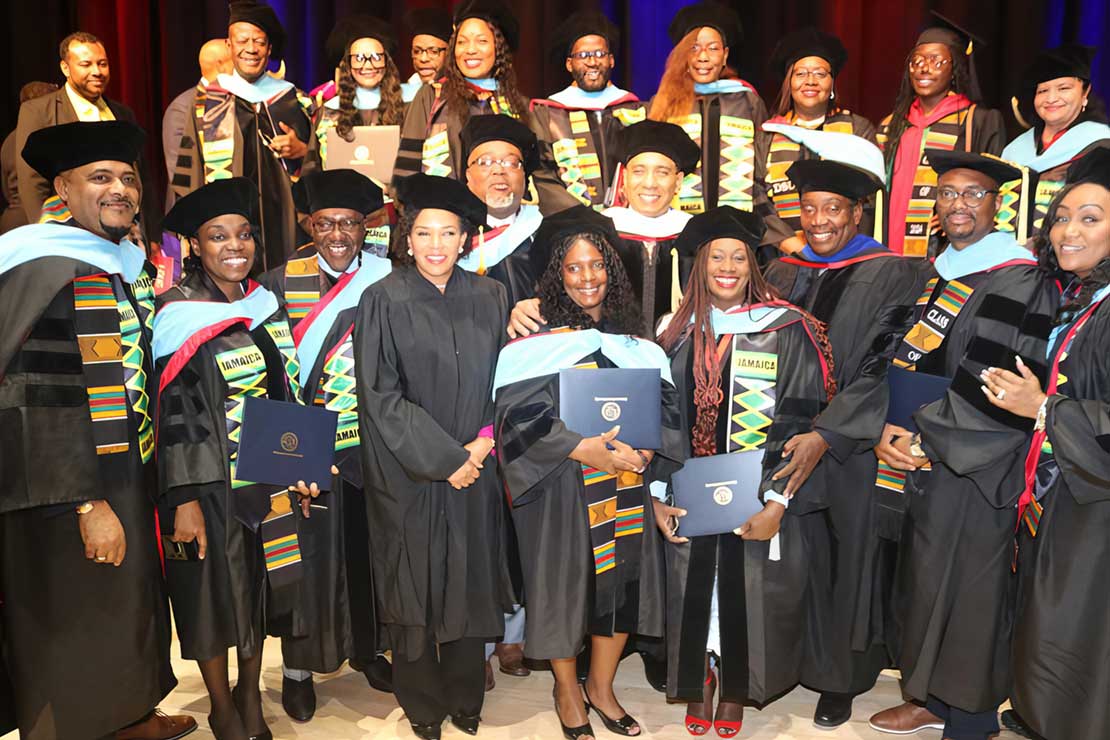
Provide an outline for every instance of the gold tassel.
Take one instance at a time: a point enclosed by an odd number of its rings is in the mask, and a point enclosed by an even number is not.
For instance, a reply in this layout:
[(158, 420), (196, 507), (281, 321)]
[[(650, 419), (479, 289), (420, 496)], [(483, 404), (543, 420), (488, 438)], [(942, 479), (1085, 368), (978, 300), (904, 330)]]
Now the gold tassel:
[(1024, 166), (1019, 166), (1022, 173), (1021, 182), (1021, 196), (1018, 202), (1018, 219), (1017, 240), (1020, 245), (1025, 246), (1028, 239), (1028, 233), (1029, 227), (1028, 218), (1030, 209), (1029, 204), (1035, 202), (1035, 193), (1030, 192), (1030, 183), (1029, 168)]
[(876, 241), (883, 242), (883, 224), (884, 214), (883, 199), (884, 191), (880, 189), (876, 192), (875, 205), (874, 226), (873, 237)]
[(683, 296), (680, 283), (679, 266), (679, 259), (677, 249), (672, 247), (670, 253), (672, 264), (671, 277), (672, 281), (671, 290), (671, 303), (670, 312), (675, 312), (681, 302)]
[(485, 227), (480, 225), (478, 236), (479, 242), (477, 247), (479, 254), (479, 263), (477, 271), (478, 275), (486, 275), (484, 248), (484, 235)]

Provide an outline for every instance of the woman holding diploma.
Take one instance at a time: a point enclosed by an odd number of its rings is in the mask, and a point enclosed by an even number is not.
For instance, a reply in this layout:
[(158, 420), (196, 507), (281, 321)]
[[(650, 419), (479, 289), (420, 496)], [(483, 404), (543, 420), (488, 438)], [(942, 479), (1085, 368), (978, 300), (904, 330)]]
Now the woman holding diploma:
[[(153, 351), (159, 379), (157, 453), (160, 482), (159, 516), (166, 553), (165, 571), (183, 658), (197, 660), (211, 701), (210, 728), (219, 740), (271, 739), (263, 716), (259, 683), (264, 638), (264, 615), (272, 611), (271, 596), (292, 587), (300, 578), (300, 552), (296, 529), (297, 512), (291, 489), (239, 480), (236, 471), (243, 407), (248, 397), (293, 401), (299, 393), (296, 360), (289, 326), (275, 296), (248, 278), (258, 246), (255, 234), (257, 193), (251, 180), (236, 178), (210, 183), (179, 200), (165, 219), (165, 228), (188, 238), (192, 247), (182, 282), (159, 297), (153, 330)], [(229, 689), (227, 649), (236, 647), (239, 670), (235, 691)], [(318, 493), (315, 483), (296, 486), (305, 497)]]
[[(644, 331), (632, 289), (613, 244), (618, 240), (610, 220), (581, 204), (546, 219), (537, 234), (532, 256), (550, 255), (537, 286), (540, 307), (551, 329), (508, 344), (500, 354), (494, 388), (500, 461), (518, 538), (528, 612), (524, 653), (530, 658), (550, 660), (555, 679), (554, 700), (564, 735), (572, 740), (596, 737), (586, 714), (591, 707), (608, 730), (627, 737), (641, 734), (641, 726), (617, 703), (612, 682), (628, 635), (663, 636), (663, 573), (657, 532), (643, 523), (650, 499), (643, 477), (655, 454), (675, 460), (681, 443), (674, 389), (665, 355), (656, 344), (631, 336)], [(572, 368), (657, 368), (662, 392), (662, 449), (638, 451), (621, 441), (619, 414), (611, 430), (596, 436), (585, 436), (569, 429), (560, 417), (560, 370)], [(590, 674), (581, 691), (576, 680), (575, 658), (587, 637), (591, 642)]]
[(404, 207), (393, 245), (395, 270), (363, 292), (355, 319), (354, 348), (364, 481), (379, 619), (393, 652), (394, 693), (419, 738), (439, 738), (444, 717), (469, 735), (477, 732), (484, 695), (484, 643), (502, 635), (504, 614), (514, 602), (507, 566), (502, 494), (494, 460), (492, 383), (497, 354), (504, 340), (507, 312), (506, 292), (500, 283), (457, 267), (458, 258), (470, 250), (479, 224), (485, 224), (486, 206), (461, 183), (448, 178), (417, 174), (398, 181), (398, 199)]
[[(692, 538), (681, 537), (681, 518), (686, 512), (660, 500), (654, 501), (656, 520), (667, 541), (668, 697), (687, 701), (686, 728), (691, 735), (704, 735), (713, 727), (721, 738), (739, 734), (745, 701), (765, 702), (799, 682), (801, 664), (820, 626), (807, 623), (807, 610), (816, 594), (828, 544), (820, 475), (807, 483), (805, 472), (791, 460), (792, 437), (812, 430), (812, 421), (835, 391), (831, 354), (823, 326), (807, 313), (781, 300), (760, 274), (753, 254), (765, 231), (759, 216), (724, 206), (693, 217), (674, 244), (682, 257), (694, 261), (687, 291), (676, 313), (661, 327), (660, 342), (668, 352), (681, 403), (681, 428), (690, 430), (684, 458), (762, 450), (762, 479), (746, 482), (745, 494), (760, 497), (764, 508), (731, 531)], [(715, 690), (719, 690), (716, 716), (711, 707)]]

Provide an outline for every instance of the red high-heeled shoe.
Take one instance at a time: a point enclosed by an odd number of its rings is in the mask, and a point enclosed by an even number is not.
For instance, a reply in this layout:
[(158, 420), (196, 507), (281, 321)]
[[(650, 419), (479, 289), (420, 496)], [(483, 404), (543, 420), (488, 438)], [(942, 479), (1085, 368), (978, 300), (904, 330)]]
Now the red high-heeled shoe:
[[(722, 738), (730, 739), (736, 737), (741, 731), (743, 724), (743, 717), (741, 713), (741, 719), (734, 721), (715, 719), (713, 724), (717, 735)], [(741, 704), (741, 712), (744, 710)], [(718, 705), (717, 710), (721, 708)]]
[[(688, 733), (694, 736), (702, 736), (708, 733), (714, 723), (709, 719), (698, 718), (688, 713), (685, 716), (685, 726)], [(703, 702), (708, 709), (708, 714), (712, 717), (712, 698), (715, 692), (715, 675), (712, 671), (708, 671), (704, 685), (710, 686), (709, 692), (710, 700), (707, 702)]]

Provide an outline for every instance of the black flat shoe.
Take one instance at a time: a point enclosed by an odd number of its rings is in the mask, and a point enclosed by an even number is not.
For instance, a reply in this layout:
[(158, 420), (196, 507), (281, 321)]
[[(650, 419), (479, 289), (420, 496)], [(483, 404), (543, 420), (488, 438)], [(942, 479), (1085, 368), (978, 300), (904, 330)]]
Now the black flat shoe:
[(1012, 709), (1001, 712), (1001, 721), (1003, 726), (1007, 729), (1021, 736), (1030, 740), (1045, 740), (1031, 728), (1030, 728), (1020, 715)]
[(316, 710), (316, 697), (311, 676), (303, 681), (298, 681), (283, 675), (282, 686), (282, 706), (289, 717), (300, 722), (306, 722), (312, 719)]
[(640, 732), (634, 735), (629, 731), (635, 727), (639, 727), (638, 722), (630, 715), (626, 713), (621, 717), (615, 720), (610, 718), (598, 707), (593, 704), (584, 685), (582, 688), (585, 695), (587, 711), (591, 709), (595, 711), (602, 721), (604, 726), (611, 732), (620, 735), (630, 737), (637, 737), (643, 734), (643, 730), (640, 726)]
[(662, 693), (666, 693), (667, 663), (645, 653), (639, 653), (643, 661), (645, 677), (651, 687), (658, 692)]
[(851, 718), (854, 695), (830, 692), (822, 692), (816, 706), (813, 721), (815, 726), (821, 729), (833, 729), (845, 723)]
[(382, 655), (378, 655), (373, 662), (366, 666), (360, 666), (359, 670), (363, 673), (371, 687), (379, 691), (386, 693), (393, 693), (392, 674), (392, 664)]
[(415, 735), (423, 740), (440, 740), (441, 736), (441, 725), (437, 724), (419, 724), (410, 722), (411, 727)]
[[(554, 687), (552, 695), (556, 716), (559, 722), (564, 737), (568, 740), (576, 740), (581, 737), (586, 736), (597, 738), (591, 725), (587, 720), (587, 723), (576, 727), (569, 727), (564, 724), (559, 713), (557, 699)], [(585, 714), (588, 716), (589, 703), (585, 703)]]
[(453, 725), (461, 731), (472, 736), (477, 734), (481, 717), (479, 716), (451, 715), (450, 720)]

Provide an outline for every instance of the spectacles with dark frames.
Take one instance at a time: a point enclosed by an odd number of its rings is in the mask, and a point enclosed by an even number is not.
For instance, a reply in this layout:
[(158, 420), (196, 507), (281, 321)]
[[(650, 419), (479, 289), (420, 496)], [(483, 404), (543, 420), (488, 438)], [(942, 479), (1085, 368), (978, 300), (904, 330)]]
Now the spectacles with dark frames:
[(373, 53), (369, 54), (353, 54), (348, 57), (353, 68), (360, 68), (365, 66), (369, 63), (374, 67), (384, 66), (385, 57), (385, 53)]
[(429, 56), (437, 56), (444, 53), (447, 48), (446, 46), (438, 47), (420, 47), (414, 46), (412, 49), (412, 53), (414, 57)]
[(597, 49), (593, 50), (590, 50), (575, 52), (568, 54), (568, 58), (574, 59), (580, 61), (585, 61), (591, 58), (597, 59), (599, 60), (610, 55), (610, 51), (605, 49)]

